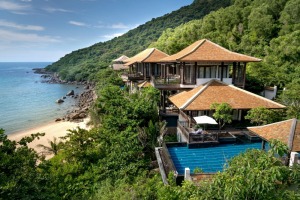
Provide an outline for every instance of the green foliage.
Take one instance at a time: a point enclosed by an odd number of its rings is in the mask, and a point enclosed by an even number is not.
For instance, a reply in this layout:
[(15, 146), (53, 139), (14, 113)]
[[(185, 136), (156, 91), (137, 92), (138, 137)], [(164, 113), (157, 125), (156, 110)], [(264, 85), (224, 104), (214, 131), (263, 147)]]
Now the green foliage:
[(213, 109), (215, 111), (213, 115), (213, 116), (218, 122), (220, 129), (227, 123), (231, 123), (232, 121), (232, 107), (227, 103), (220, 103), (222, 104), (217, 103), (213, 103), (212, 105), (211, 103), (210, 109)]
[(197, 173), (203, 173), (203, 170), (201, 168), (197, 167), (196, 167), (193, 172), (194, 174)]
[(61, 149), (62, 143), (57, 141), (57, 138), (55, 137), (54, 136), (53, 141), (48, 141), (49, 145), (50, 146), (41, 145), (43, 144), (39, 144), (36, 146), (44, 149), (45, 150), (41, 152), (44, 154), (52, 154), (57, 155), (59, 150)]
[(280, 100), (286, 105), (288, 105), (287, 114), (288, 118), (295, 118), (300, 119), (300, 97), (299, 93), (300, 89), (300, 79), (294, 79), (291, 84), (287, 85), (287, 86), (286, 90), (283, 91), (280, 97)]
[(276, 85), (282, 88), (292, 82), (295, 78), (299, 79), (300, 69), (299, 65), (300, 51), (299, 29), (300, 25), (299, 20), (300, 19), (299, 12), (300, 7), (299, 0), (256, 0), (252, 1), (244, 0), (235, 0), (232, 5), (212, 12), (199, 20), (194, 20), (174, 28), (166, 29), (158, 40), (150, 46), (157, 47), (169, 54), (175, 53), (189, 45), (197, 40), (206, 38), (224, 47), (237, 52), (261, 58), (263, 62), (257, 63), (249, 63), (247, 69), (247, 78), (251, 78), (246, 83), (246, 88), (253, 92), (257, 93), (265, 86), (271, 86)]
[(283, 156), (288, 154), (289, 153), (289, 149), (287, 145), (280, 141), (275, 139), (272, 139), (269, 141), (270, 147), (269, 153), (273, 156), (277, 155), (276, 154), (280, 156), (280, 157), (284, 157)]
[(229, 167), (222, 173), (218, 173), (210, 187), (211, 187), (211, 192), (215, 190), (219, 191), (211, 195), (215, 199), (291, 199), (295, 198), (295, 194), (287, 189), (290, 183), (290, 179), (292, 175), (291, 170), (287, 167), (283, 165), (281, 161), (266, 152), (259, 150), (250, 150), (234, 158), (228, 163)]
[(282, 120), (283, 119), (279, 116), (278, 115), (282, 114), (279, 112), (273, 111), (275, 110), (268, 109), (264, 107), (256, 107), (258, 108), (254, 108), (248, 111), (247, 115), (245, 116), (245, 120), (246, 119), (250, 120), (250, 122), (256, 125), (265, 125), (270, 123), (274, 123), (274, 122)]
[(46, 199), (52, 197), (44, 183), (48, 181), (48, 177), (40, 173), (37, 164), (40, 158), (36, 152), (32, 149), (28, 148), (27, 144), (33, 141), (34, 139), (44, 135), (40, 133), (34, 134), (28, 137), (23, 138), (18, 142), (9, 140), (5, 134), (3, 129), (0, 129), (0, 195), (0, 199)]

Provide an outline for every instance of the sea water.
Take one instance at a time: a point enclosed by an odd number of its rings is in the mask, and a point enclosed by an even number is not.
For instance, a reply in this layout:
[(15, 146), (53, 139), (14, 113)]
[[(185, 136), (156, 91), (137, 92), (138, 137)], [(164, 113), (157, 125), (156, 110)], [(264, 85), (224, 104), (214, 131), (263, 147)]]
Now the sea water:
[(82, 86), (63, 84), (52, 84), (43, 82), (44, 78), (41, 77), (41, 74), (35, 74), (32, 68), (43, 68), (52, 63), (39, 62), (27, 63), (18, 62), (12, 63), (13, 62), (3, 63), (0, 62), (0, 128), (5, 129), (5, 134), (9, 134), (21, 131), (52, 122), (57, 118), (62, 117), (75, 106), (75, 100), (71, 97), (66, 97), (65, 102), (60, 104), (56, 103), (56, 100), (65, 96), (70, 90), (74, 90), (76, 95), (82, 92)]

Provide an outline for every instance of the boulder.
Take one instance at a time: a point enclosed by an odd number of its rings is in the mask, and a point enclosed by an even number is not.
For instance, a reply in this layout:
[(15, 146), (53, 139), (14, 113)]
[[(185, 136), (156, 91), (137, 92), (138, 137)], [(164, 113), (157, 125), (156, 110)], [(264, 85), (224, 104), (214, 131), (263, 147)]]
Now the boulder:
[(65, 101), (61, 99), (59, 99), (55, 101), (57, 102), (55, 103), (63, 103)]
[(84, 113), (80, 113), (79, 116), (79, 118), (85, 118), (86, 116), (86, 114)]
[(63, 119), (59, 118), (57, 118), (56, 117), (55, 122), (61, 121)]
[(80, 118), (79, 115), (79, 113), (71, 113), (69, 116), (70, 119), (73, 120)]
[(74, 95), (74, 90), (69, 91), (66, 95), (68, 96), (70, 96)]

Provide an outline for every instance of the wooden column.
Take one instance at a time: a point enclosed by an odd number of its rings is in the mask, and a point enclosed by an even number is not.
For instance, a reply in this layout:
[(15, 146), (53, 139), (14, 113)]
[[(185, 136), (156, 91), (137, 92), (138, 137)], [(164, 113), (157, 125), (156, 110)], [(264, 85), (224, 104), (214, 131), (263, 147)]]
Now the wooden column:
[(168, 64), (166, 68), (166, 71), (167, 83), (169, 83), (169, 69), (170, 65)]
[(152, 68), (153, 67), (151, 62), (150, 64), (149, 62), (149, 76), (151, 77), (153, 75), (152, 72), (153, 71)]
[(183, 63), (180, 63), (180, 83), (183, 84), (184, 82), (184, 74), (183, 67)]
[(262, 150), (265, 150), (265, 144), (266, 144), (264, 140), (262, 140)]
[(233, 62), (233, 66), (232, 77), (232, 82), (235, 86), (236, 72), (236, 62)]
[(243, 84), (242, 88), (245, 88), (246, 76), (246, 64), (248, 63), (244, 62), (243, 71)]
[(223, 74), (224, 66), (224, 62), (221, 62), (221, 75), (220, 80), (223, 81)]
[(147, 73), (146, 68), (146, 63), (141, 64), (143, 65), (143, 69), (144, 79), (145, 81), (147, 77), (146, 71)]
[(197, 83), (197, 70), (198, 72), (197, 67), (197, 62), (195, 62), (194, 65), (194, 70), (195, 68), (194, 75), (194, 79), (195, 81), (194, 82), (196, 86)]

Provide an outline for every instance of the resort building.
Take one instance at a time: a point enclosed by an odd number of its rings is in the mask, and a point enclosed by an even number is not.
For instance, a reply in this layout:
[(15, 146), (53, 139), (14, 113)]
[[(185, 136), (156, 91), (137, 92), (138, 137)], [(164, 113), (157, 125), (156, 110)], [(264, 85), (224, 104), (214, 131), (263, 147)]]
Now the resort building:
[(128, 58), (127, 56), (123, 55), (118, 58), (114, 60), (113, 59), (112, 69), (115, 70), (128, 70), (128, 66), (125, 65), (125, 60), (129, 59)]
[(234, 123), (238, 123), (244, 120), (244, 117), (250, 109), (260, 107), (271, 109), (281, 109), (285, 108), (285, 106), (265, 98), (242, 89), (237, 87), (233, 85), (229, 85), (223, 82), (214, 79), (189, 91), (184, 91), (169, 98), (170, 102), (179, 110), (179, 114), (177, 127), (177, 131), (178, 141), (180, 142), (184, 141), (189, 143), (194, 141), (193, 139), (194, 135), (188, 134), (192, 131), (189, 130), (196, 125), (196, 122), (193, 117), (205, 115), (212, 117), (214, 111), (210, 108), (213, 103), (226, 103), (230, 105), (233, 110), (232, 115), (232, 119)]
[(139, 83), (141, 83), (145, 81), (150, 80), (151, 76), (158, 76), (162, 73), (161, 71), (161, 67), (159, 63), (159, 60), (163, 58), (168, 56), (169, 55), (157, 49), (153, 48), (149, 48), (126, 60), (127, 63), (124, 65), (129, 66), (129, 70), (128, 79), (130, 82), (130, 87), (131, 91), (133, 91), (137, 89)]
[(149, 73), (149, 76), (144, 77), (144, 81), (149, 81), (153, 86), (161, 91), (160, 116), (162, 120), (166, 120), (168, 124), (168, 133), (177, 133), (177, 142), (169, 143), (164, 143), (161, 137), (161, 147), (156, 148), (155, 152), (159, 163), (161, 174), (165, 183), (167, 176), (170, 172), (174, 174), (179, 184), (184, 178), (190, 180), (195, 178), (196, 173), (192, 173), (200, 168), (201, 174), (200, 179), (209, 177), (218, 171), (222, 171), (228, 160), (250, 148), (261, 149), (263, 148), (261, 137), (243, 127), (230, 126), (223, 130), (219, 130), (218, 126), (206, 125), (203, 122), (203, 128), (199, 133), (194, 128), (197, 123), (194, 118), (197, 116), (205, 116), (209, 117), (213, 116), (213, 111), (210, 106), (214, 103), (227, 103), (233, 108), (232, 117), (233, 123), (238, 122), (243, 122), (245, 116), (250, 109), (260, 107), (264, 107), (270, 109), (284, 109), (285, 106), (260, 96), (244, 90), (245, 84), (245, 80), (246, 66), (248, 62), (257, 62), (261, 61), (260, 59), (230, 51), (208, 40), (204, 39), (196, 42), (179, 52), (173, 55), (165, 57), (159, 60), (157, 74)]

